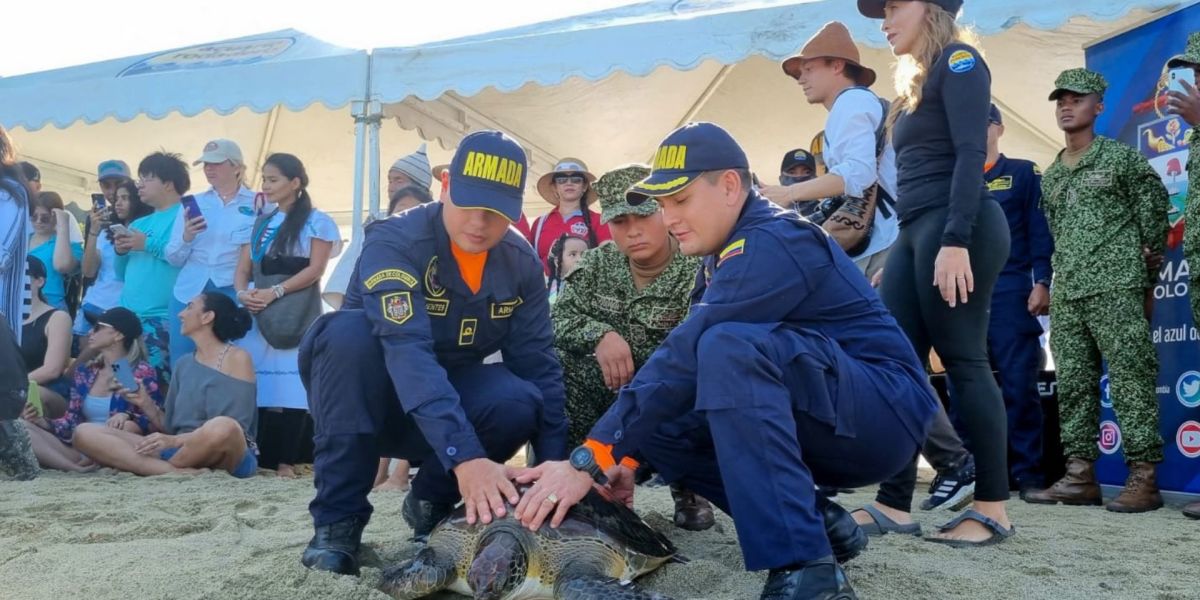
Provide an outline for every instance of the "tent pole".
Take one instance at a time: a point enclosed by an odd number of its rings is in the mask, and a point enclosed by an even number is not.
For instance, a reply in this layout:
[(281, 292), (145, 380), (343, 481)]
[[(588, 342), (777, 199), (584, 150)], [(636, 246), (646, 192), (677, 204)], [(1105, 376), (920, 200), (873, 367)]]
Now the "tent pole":
[(368, 104), (368, 155), (369, 169), (368, 173), (370, 208), (370, 214), (377, 218), (381, 216), (380, 209), (380, 150), (379, 135), (382, 117), (381, 103), (372, 99)]
[(363, 189), (363, 150), (365, 127), (366, 123), (364, 118), (365, 102), (355, 100), (352, 104), (352, 111), (355, 121), (355, 145), (352, 207), (352, 240), (361, 238), (363, 225), (363, 199), (362, 195)]

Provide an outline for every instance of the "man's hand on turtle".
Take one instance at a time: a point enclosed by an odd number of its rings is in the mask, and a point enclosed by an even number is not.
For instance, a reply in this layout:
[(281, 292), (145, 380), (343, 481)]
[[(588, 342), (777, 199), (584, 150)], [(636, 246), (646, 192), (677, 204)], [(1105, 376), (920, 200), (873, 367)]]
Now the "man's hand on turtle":
[(516, 476), (516, 481), (522, 484), (533, 483), (532, 487), (526, 491), (516, 508), (514, 515), (525, 526), (535, 532), (553, 512), (550, 526), (556, 528), (561, 524), (570, 508), (579, 502), (593, 486), (593, 480), (589, 475), (576, 469), (566, 461), (548, 461), (536, 467), (522, 471)]
[(609, 481), (607, 488), (613, 501), (622, 503), (629, 508), (633, 507), (635, 483), (635, 473), (633, 470), (618, 464), (607, 470), (605, 474)]
[(464, 502), (468, 524), (473, 524), (478, 520), (485, 524), (492, 522), (493, 513), (498, 519), (506, 515), (505, 500), (515, 505), (519, 497), (515, 487), (508, 478), (505, 466), (485, 458), (479, 458), (466, 461), (456, 466), (453, 470), (458, 482), (459, 490)]

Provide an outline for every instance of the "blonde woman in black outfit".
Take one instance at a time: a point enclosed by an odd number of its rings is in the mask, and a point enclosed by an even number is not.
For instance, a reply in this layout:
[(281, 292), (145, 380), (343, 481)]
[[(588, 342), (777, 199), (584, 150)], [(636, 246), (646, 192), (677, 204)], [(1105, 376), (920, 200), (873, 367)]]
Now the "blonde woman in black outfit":
[[(858, 0), (859, 9), (865, 16), (884, 19), (882, 29), (899, 60), (896, 70), (897, 97), (889, 117), (898, 166), (898, 211), (902, 229), (884, 271), (880, 296), (908, 336), (919, 356), (928, 356), (931, 345), (939, 353), (955, 391), (956, 407), (973, 447), (977, 471), (974, 507), (925, 539), (957, 546), (983, 545), (1003, 541), (1015, 531), (1004, 508), (1008, 495), (1005, 408), (987, 358), (986, 337), (993, 286), (1009, 253), (1009, 234), (1003, 211), (989, 195), (983, 182), (991, 75), (978, 50), (964, 42), (971, 37), (954, 23), (963, 0)], [(906, 482), (907, 499), (883, 488), (873, 507), (899, 523), (912, 522), (906, 510), (915, 482), (915, 457), (912, 466), (896, 478)], [(855, 519), (871, 518), (861, 511)]]

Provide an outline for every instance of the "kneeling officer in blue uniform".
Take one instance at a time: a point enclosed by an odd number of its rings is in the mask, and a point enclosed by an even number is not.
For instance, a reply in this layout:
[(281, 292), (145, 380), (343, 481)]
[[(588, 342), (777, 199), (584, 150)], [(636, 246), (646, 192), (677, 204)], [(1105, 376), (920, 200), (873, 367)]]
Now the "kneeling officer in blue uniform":
[(689, 314), (645, 364), (567, 462), (548, 462), (518, 474), (517, 482), (537, 481), (515, 510), (526, 526), (537, 528), (549, 517), (555, 526), (596, 481), (616, 498), (632, 501), (633, 466), (646, 461), (668, 481), (688, 486), (733, 517), (748, 570), (771, 569), (761, 599), (854, 599), (854, 593), (836, 561), (815, 486), (864, 487), (886, 479), (914, 458), (934, 415), (937, 400), (909, 341), (850, 259), (819, 227), (770, 203), (752, 188), (747, 156), (727, 132), (711, 123), (691, 123), (671, 133), (658, 148), (652, 174), (629, 191), (631, 204), (657, 197), (667, 225), (685, 254), (705, 257)]
[[(440, 203), (427, 204), (370, 225), (343, 309), (320, 318), (305, 337), (300, 354), (300, 367), (315, 425), (315, 498), (310, 505), (316, 532), (301, 560), (307, 567), (347, 574), (358, 574), (357, 550), (372, 508), (367, 500), (380, 456), (404, 458), (421, 466), (403, 506), (403, 515), (418, 537), (427, 535), (462, 497), (471, 521), (503, 516), (505, 498), (514, 504), (519, 497), (502, 464), (529, 440), (539, 459), (566, 458), (565, 391), (556, 353), (542, 266), (527, 242), (510, 225), (520, 214), (527, 167), (524, 150), (510, 137), (492, 130), (467, 135), (454, 156)], [(484, 365), (483, 358), (502, 350), (503, 363)]]

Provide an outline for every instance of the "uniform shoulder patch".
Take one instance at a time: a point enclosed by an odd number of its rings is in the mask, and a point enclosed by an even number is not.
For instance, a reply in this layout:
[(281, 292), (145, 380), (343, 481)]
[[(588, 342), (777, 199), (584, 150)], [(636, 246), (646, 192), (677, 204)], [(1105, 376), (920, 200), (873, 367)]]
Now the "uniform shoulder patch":
[(948, 61), (948, 65), (951, 72), (956, 73), (965, 73), (970, 71), (975, 68), (977, 61), (974, 55), (970, 52), (966, 50), (957, 50), (951, 54)]
[(407, 291), (395, 292), (386, 294), (381, 297), (381, 305), (382, 314), (385, 319), (397, 325), (402, 325), (410, 319), (413, 313), (411, 298), (411, 293)]
[(745, 238), (741, 238), (729, 244), (719, 253), (716, 265), (718, 268), (726, 261), (734, 257), (744, 254), (745, 250)]
[(417, 287), (417, 279), (412, 275), (401, 269), (384, 269), (379, 271), (367, 278), (364, 284), (368, 290), (372, 290), (381, 283), (385, 281), (397, 281), (402, 283), (408, 287), (413, 288)]

